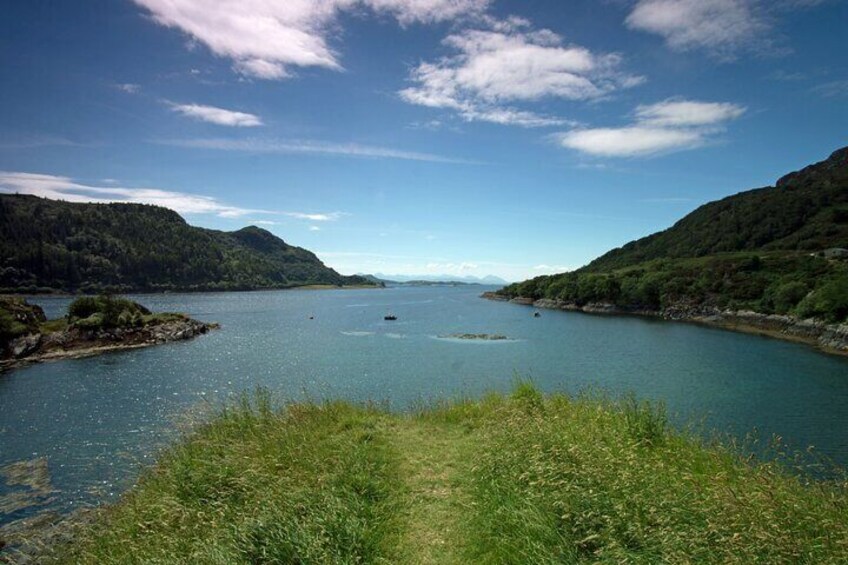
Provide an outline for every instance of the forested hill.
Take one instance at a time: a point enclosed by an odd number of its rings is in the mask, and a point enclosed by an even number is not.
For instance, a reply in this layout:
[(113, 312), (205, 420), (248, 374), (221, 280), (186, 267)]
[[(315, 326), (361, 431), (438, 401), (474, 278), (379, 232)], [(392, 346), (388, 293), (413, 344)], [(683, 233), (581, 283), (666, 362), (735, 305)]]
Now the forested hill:
[(848, 247), (848, 147), (835, 151), (828, 159), (781, 178), (775, 186), (747, 191), (703, 205), (666, 230), (629, 243), (598, 258), (581, 270), (592, 272), (603, 272), (661, 258), (693, 258), (727, 252), (750, 251), (815, 251), (836, 247)]
[(665, 312), (700, 311), (715, 309), (753, 310), (765, 314), (789, 314), (801, 318), (817, 318), (832, 322), (848, 321), (848, 250), (848, 184), (848, 147), (834, 152), (829, 159), (783, 177), (774, 186), (741, 193), (700, 207), (669, 229), (633, 242), (606, 254), (575, 272), (539, 277), (505, 287), (498, 294), (511, 298), (547, 299), (582, 308), (588, 304), (612, 305), (621, 310)]
[(361, 277), (346, 277), (327, 267), (310, 251), (289, 245), (266, 230), (252, 226), (233, 232), (224, 232), (190, 226), (174, 211), (158, 206), (116, 203), (106, 204), (72, 203), (22, 195), (0, 194), (0, 292), (42, 292), (50, 290), (91, 292), (228, 290), (280, 288), (315, 284), (342, 285), (372, 284)]

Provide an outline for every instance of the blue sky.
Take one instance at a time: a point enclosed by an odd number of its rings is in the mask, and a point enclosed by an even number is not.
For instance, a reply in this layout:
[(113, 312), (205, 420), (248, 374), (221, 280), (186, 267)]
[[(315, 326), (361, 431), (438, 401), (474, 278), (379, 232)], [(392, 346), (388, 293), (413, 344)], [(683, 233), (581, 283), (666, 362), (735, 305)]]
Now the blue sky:
[(848, 3), (837, 0), (535, 0), (97, 0), (54, 2), (33, 0), (0, 5), (0, 190), (82, 201), (117, 200), (160, 203), (178, 210), (191, 224), (227, 230), (257, 223), (289, 242), (316, 251), (327, 264), (345, 273), (498, 275), (510, 280), (578, 267), (607, 250), (666, 227), (702, 203), (746, 189), (772, 184), (781, 174), (824, 158), (848, 140), (848, 60), (844, 32), (848, 19)]

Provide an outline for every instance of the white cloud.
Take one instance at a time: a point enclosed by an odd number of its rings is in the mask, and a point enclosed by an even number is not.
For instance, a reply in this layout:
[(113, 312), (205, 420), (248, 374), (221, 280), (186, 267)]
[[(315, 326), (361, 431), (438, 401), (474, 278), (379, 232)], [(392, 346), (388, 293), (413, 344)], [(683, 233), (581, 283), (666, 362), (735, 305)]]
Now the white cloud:
[[(343, 212), (321, 213), (309, 213), (242, 208), (226, 204), (213, 197), (152, 188), (129, 188), (113, 186), (94, 186), (77, 182), (68, 177), (32, 173), (0, 171), (0, 192), (26, 194), (57, 200), (81, 203), (99, 203), (120, 202), (159, 205), (183, 214), (210, 214), (225, 218), (239, 218), (251, 214), (264, 214), (285, 216), (297, 219), (313, 221), (335, 221), (347, 215)], [(272, 220), (249, 220), (249, 223), (260, 225), (278, 225)]]
[(212, 197), (164, 190), (155, 188), (126, 188), (113, 186), (101, 187), (83, 184), (66, 177), (52, 175), (17, 172), (0, 172), (0, 192), (28, 194), (45, 198), (75, 202), (92, 202), (96, 203), (121, 202), (152, 204), (169, 208), (181, 214), (212, 214), (222, 217), (238, 217), (252, 213), (275, 213), (270, 211), (243, 208), (227, 205)]
[(219, 56), (233, 60), (234, 68), (240, 73), (262, 79), (281, 79), (291, 75), (290, 67), (320, 67), (337, 70), (341, 68), (337, 54), (327, 42), (341, 12), (367, 9), (394, 17), (403, 25), (444, 21), (482, 13), (488, 6), (490, 0), (133, 0), (138, 4), (148, 10), (154, 21), (163, 26), (178, 29)]
[(298, 219), (320, 222), (329, 222), (336, 221), (349, 214), (341, 212), (320, 213), (283, 212), (284, 215)]
[(629, 28), (663, 36), (670, 48), (680, 51), (703, 49), (723, 59), (731, 59), (741, 50), (772, 50), (783, 41), (780, 35), (774, 31), (774, 24), (778, 16), (783, 13), (817, 6), (826, 0), (638, 0), (625, 21)]
[(92, 144), (79, 143), (60, 136), (36, 134), (35, 135), (27, 134), (13, 139), (12, 136), (0, 141), (0, 149), (27, 149), (50, 146), (58, 146), (79, 147), (92, 146)]
[(488, 7), (491, 0), (363, 0), (361, 3), (378, 12), (384, 12), (393, 15), (403, 25), (408, 25), (414, 23), (432, 23), (457, 19), (471, 15), (481, 15)]
[(635, 111), (636, 123), (624, 127), (576, 129), (554, 135), (554, 139), (564, 147), (594, 156), (605, 157), (637, 157), (695, 148), (705, 144), (716, 134), (723, 131), (723, 123), (740, 117), (745, 111), (744, 107), (728, 103), (715, 103), (670, 99), (656, 104), (639, 106)]
[(172, 110), (184, 116), (200, 121), (231, 127), (254, 127), (264, 125), (259, 116), (253, 114), (229, 110), (213, 106), (194, 104), (181, 104), (169, 103)]
[(669, 127), (704, 126), (727, 121), (740, 117), (746, 109), (733, 103), (712, 103), (692, 101), (670, 99), (665, 101), (651, 105), (641, 105), (636, 110), (636, 116), (639, 123), (652, 126)]
[(626, 19), (626, 23), (630, 28), (657, 34), (663, 36), (670, 47), (677, 50), (685, 50), (703, 48), (723, 56), (728, 56), (738, 49), (751, 46), (770, 26), (757, 11), (755, 0), (640, 0)]
[(475, 272), (481, 267), (477, 263), (471, 262), (461, 262), (457, 263), (453, 262), (431, 262), (426, 264), (424, 269), (426, 274), (436, 274), (463, 275)]
[(256, 153), (333, 155), (362, 158), (382, 158), (454, 164), (479, 164), (479, 162), (452, 158), (428, 153), (405, 151), (391, 148), (350, 143), (340, 143), (304, 140), (242, 139), (230, 139), (213, 138), (207, 139), (162, 140), (160, 144), (191, 148)]
[(119, 83), (112, 86), (117, 89), (129, 94), (133, 94), (137, 93), (141, 90), (141, 86), (137, 84), (131, 83)]
[(614, 157), (644, 156), (676, 149), (692, 148), (702, 143), (702, 136), (696, 131), (679, 130), (634, 126), (621, 128), (601, 128), (571, 131), (559, 135), (558, 139), (563, 146), (596, 156)]
[(542, 275), (546, 275), (564, 273), (573, 270), (573, 268), (568, 266), (556, 265), (541, 264), (533, 267), (533, 270), (538, 274)]
[(454, 110), (465, 119), (534, 127), (563, 124), (564, 120), (545, 116), (503, 105), (519, 102), (532, 102), (547, 98), (558, 98), (572, 100), (591, 100), (601, 98), (616, 90), (640, 84), (643, 78), (625, 74), (619, 70), (621, 59), (617, 54), (596, 54), (583, 47), (565, 44), (560, 36), (549, 30), (532, 31), (525, 20), (516, 19), (501, 21), (488, 19), (491, 30), (467, 30), (448, 36), (443, 43), (457, 52), (436, 62), (422, 62), (412, 72), (410, 78), (414, 85), (400, 91), (400, 96), (410, 104)]
[(839, 80), (817, 85), (811, 91), (826, 98), (833, 98), (848, 95), (848, 80)]
[(319, 226), (315, 226), (313, 225), (308, 227), (309, 231), (315, 232), (317, 231), (321, 231), (321, 229)]
[(498, 108), (478, 109), (471, 107), (462, 111), (461, 116), (467, 121), (482, 121), (504, 125), (513, 125), (530, 128), (568, 125), (574, 122), (559, 118), (541, 115), (533, 112), (520, 110), (513, 108)]

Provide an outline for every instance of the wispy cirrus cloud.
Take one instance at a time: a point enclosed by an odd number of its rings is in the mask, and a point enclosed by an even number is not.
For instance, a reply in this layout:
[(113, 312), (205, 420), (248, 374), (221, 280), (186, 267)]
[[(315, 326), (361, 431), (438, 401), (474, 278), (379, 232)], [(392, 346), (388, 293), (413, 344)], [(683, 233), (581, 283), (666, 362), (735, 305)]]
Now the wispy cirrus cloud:
[(444, 21), (482, 14), (488, 8), (489, 0), (254, 0), (247, 2), (240, 0), (133, 0), (146, 9), (156, 23), (182, 31), (194, 41), (207, 46), (215, 55), (233, 60), (233, 69), (244, 75), (261, 79), (275, 80), (291, 77), (293, 67), (318, 67), (337, 70), (342, 68), (338, 54), (329, 43), (329, 38), (342, 13), (365, 10), (394, 17), (401, 25)]
[(848, 80), (838, 80), (817, 85), (811, 89), (812, 92), (826, 98), (831, 98), (848, 96)]
[(115, 88), (119, 90), (128, 94), (135, 94), (141, 91), (141, 87), (139, 84), (131, 83), (117, 83), (112, 85)]
[[(283, 216), (310, 221), (335, 221), (347, 215), (342, 212), (320, 213), (311, 213), (244, 208), (227, 204), (213, 197), (195, 194), (152, 188), (131, 188), (115, 186), (96, 186), (76, 181), (68, 177), (45, 174), (0, 171), (0, 192), (32, 195), (50, 199), (81, 203), (100, 203), (121, 202), (147, 204), (162, 206), (183, 214), (209, 214), (224, 218), (238, 218), (254, 214)], [(251, 220), (251, 224), (276, 225), (273, 220)]]
[(78, 147), (92, 147), (96, 145), (89, 143), (82, 143), (63, 137), (54, 135), (34, 134), (12, 135), (7, 134), (0, 136), (0, 149), (26, 149), (55, 146)]
[(343, 212), (319, 213), (286, 212), (281, 214), (298, 219), (307, 220), (315, 222), (329, 222), (336, 221), (350, 214)]
[(742, 106), (729, 103), (702, 102), (677, 99), (669, 99), (652, 105), (642, 105), (636, 108), (634, 123), (623, 127), (575, 129), (553, 135), (554, 139), (564, 147), (597, 157), (637, 157), (695, 148), (703, 145), (724, 129), (724, 124), (741, 116), (747, 110)]
[(292, 154), (306, 154), (364, 158), (382, 158), (452, 164), (482, 164), (476, 161), (449, 157), (429, 153), (399, 150), (392, 148), (351, 143), (343, 143), (308, 140), (257, 139), (198, 138), (196, 139), (183, 139), (157, 140), (159, 144), (190, 148), (251, 153)]
[(232, 127), (255, 127), (264, 125), (261, 119), (258, 115), (243, 112), (230, 110), (214, 106), (195, 104), (181, 104), (170, 102), (166, 102), (173, 111), (185, 117), (213, 124)]
[(399, 92), (402, 99), (415, 105), (452, 110), (467, 121), (483, 121), (527, 127), (541, 127), (567, 124), (567, 120), (516, 108), (512, 104), (538, 101), (544, 99), (593, 100), (601, 98), (619, 89), (634, 86), (644, 81), (643, 77), (627, 74), (620, 70), (621, 58), (618, 54), (594, 53), (584, 47), (566, 44), (561, 36), (549, 30), (533, 30), (528, 21), (518, 18), (502, 21), (491, 19), (485, 20), (489, 28), (464, 30), (449, 36), (442, 42), (456, 53), (435, 62), (422, 62), (412, 72), (410, 78), (413, 85)]

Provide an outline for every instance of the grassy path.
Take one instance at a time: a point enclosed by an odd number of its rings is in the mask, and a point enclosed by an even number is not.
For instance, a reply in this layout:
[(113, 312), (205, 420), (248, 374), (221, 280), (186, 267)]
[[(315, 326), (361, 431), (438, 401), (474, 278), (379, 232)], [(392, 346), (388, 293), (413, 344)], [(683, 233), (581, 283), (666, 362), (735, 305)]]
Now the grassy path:
[(428, 423), (417, 418), (391, 419), (385, 423), (387, 440), (396, 448), (399, 458), (399, 471), (403, 486), (403, 499), (399, 505), (400, 521), (405, 525), (399, 541), (398, 556), (405, 564), (440, 564), (461, 563), (464, 546), (461, 527), (471, 505), (470, 498), (465, 489), (469, 473), (471, 445), (471, 436), (458, 425)]
[(55, 547), (57, 563), (103, 565), (134, 563), (284, 564), (289, 563), (434, 564), (473, 563), (498, 565), (612, 563), (774, 563), (845, 564), (848, 553), (848, 482), (841, 478), (823, 482), (787, 473), (777, 462), (752, 464), (720, 446), (712, 447), (667, 429), (662, 410), (634, 400), (612, 401), (544, 395), (523, 383), (509, 397), (490, 395), (479, 401), (458, 401), (406, 415), (340, 402), (289, 405), (276, 410), (264, 396), (236, 404), (162, 455), (158, 465), (141, 477), (138, 486), (76, 534), (73, 545)]

